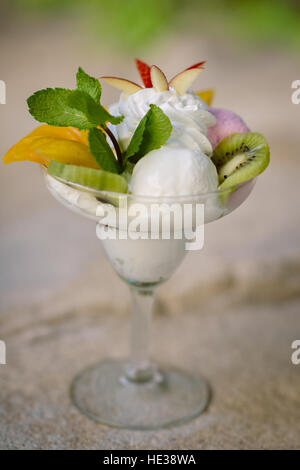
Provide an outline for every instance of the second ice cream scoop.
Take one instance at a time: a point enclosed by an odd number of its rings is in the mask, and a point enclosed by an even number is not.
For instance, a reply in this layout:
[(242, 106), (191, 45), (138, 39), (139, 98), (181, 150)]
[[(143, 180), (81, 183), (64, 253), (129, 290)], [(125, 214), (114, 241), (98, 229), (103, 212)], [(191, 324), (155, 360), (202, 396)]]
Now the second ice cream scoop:
[(207, 136), (213, 148), (214, 149), (222, 139), (234, 133), (242, 133), (249, 132), (249, 129), (245, 123), (240, 116), (233, 112), (228, 110), (209, 107), (208, 111), (215, 116), (216, 120), (216, 124), (208, 128)]
[(161, 196), (177, 196), (194, 195), (213, 191), (217, 190), (218, 184), (218, 176), (216, 168), (213, 162), (202, 152), (186, 148), (175, 148), (166, 146), (152, 151), (138, 161), (134, 168), (130, 184), (130, 188), (133, 194), (144, 196), (160, 197)]

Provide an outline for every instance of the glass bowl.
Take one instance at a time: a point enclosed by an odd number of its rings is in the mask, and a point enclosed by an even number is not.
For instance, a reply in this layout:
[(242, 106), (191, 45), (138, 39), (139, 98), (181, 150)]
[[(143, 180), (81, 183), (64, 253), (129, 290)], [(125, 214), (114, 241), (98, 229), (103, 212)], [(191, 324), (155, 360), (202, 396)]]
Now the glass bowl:
[[(115, 361), (105, 359), (80, 373), (75, 378), (71, 387), (71, 394), (73, 402), (80, 411), (95, 421), (118, 427), (130, 429), (155, 429), (178, 424), (198, 415), (208, 406), (210, 389), (205, 379), (178, 369), (176, 366), (161, 366), (152, 364), (149, 357), (151, 315), (154, 296), (157, 287), (171, 276), (183, 259), (187, 251), (202, 248), (204, 225), (228, 214), (241, 205), (250, 194), (255, 184), (255, 179), (249, 180), (237, 186), (220, 191), (185, 196), (157, 198), (95, 190), (48, 175), (47, 168), (43, 168), (46, 185), (53, 196), (67, 208), (96, 222), (96, 234), (103, 244), (106, 255), (117, 273), (130, 287), (132, 299), (131, 351), (128, 360)], [(154, 231), (152, 224), (156, 221)]]

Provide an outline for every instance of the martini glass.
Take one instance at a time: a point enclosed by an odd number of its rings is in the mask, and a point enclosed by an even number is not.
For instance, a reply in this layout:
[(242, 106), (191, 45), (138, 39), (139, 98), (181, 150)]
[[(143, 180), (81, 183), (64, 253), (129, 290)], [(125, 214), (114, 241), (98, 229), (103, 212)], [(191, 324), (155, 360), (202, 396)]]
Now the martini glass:
[[(51, 177), (44, 167), (43, 171), (48, 189), (57, 200), (71, 210), (96, 221), (97, 225), (97, 235), (102, 241), (106, 255), (119, 276), (130, 288), (132, 300), (131, 329), (131, 343), (129, 359), (119, 360), (104, 359), (79, 373), (75, 378), (71, 387), (72, 402), (84, 414), (95, 421), (120, 428), (146, 430), (166, 427), (184, 422), (200, 414), (208, 406), (210, 394), (209, 386), (205, 379), (174, 367), (153, 364), (149, 357), (151, 318), (152, 309), (156, 288), (170, 278), (187, 253), (185, 236), (175, 236), (174, 225), (170, 225), (171, 237), (163, 239), (161, 231), (156, 239), (146, 233), (138, 237), (129, 236), (129, 228), (113, 216), (123, 208), (138, 203), (147, 208), (154, 204), (163, 204), (164, 210), (168, 207), (176, 204), (177, 210), (187, 204), (191, 207), (202, 204), (205, 223), (216, 220), (233, 211), (248, 197), (255, 183), (255, 179), (249, 180), (233, 188), (199, 195), (157, 198), (144, 197), (128, 194), (99, 191)], [(192, 217), (192, 227), (195, 232), (195, 217)], [(149, 218), (149, 210), (144, 217)]]

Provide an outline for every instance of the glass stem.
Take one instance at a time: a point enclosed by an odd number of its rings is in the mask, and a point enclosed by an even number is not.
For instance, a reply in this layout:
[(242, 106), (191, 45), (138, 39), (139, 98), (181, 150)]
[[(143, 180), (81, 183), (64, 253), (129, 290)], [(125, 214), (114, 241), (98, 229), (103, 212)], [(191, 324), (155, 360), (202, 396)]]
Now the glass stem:
[(154, 293), (153, 289), (132, 288), (131, 289), (132, 304), (131, 323), (131, 343), (130, 360), (126, 370), (128, 380), (136, 382), (146, 382), (152, 380), (154, 372), (154, 369), (149, 360), (151, 328), (152, 314), (152, 310), (154, 298)]

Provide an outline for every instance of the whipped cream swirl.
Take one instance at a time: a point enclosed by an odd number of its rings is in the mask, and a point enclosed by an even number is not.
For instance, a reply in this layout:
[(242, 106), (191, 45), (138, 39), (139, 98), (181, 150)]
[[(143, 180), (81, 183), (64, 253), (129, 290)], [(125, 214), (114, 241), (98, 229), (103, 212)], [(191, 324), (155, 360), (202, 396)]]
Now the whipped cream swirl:
[(173, 127), (172, 133), (166, 144), (168, 147), (179, 148), (188, 148), (192, 150), (197, 150), (209, 156), (212, 154), (212, 147), (206, 136), (207, 128), (216, 124), (216, 118), (207, 110), (208, 106), (201, 98), (191, 93), (187, 93), (180, 97), (173, 89), (167, 91), (159, 92), (155, 91), (154, 88), (145, 88), (131, 95), (121, 94), (119, 102), (113, 104), (109, 107), (109, 111), (115, 115), (124, 115), (124, 120), (117, 126), (111, 126), (111, 128), (117, 138), (123, 150), (126, 150), (133, 134), (140, 121), (148, 111), (150, 104), (154, 104), (160, 107), (169, 118)]

